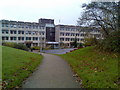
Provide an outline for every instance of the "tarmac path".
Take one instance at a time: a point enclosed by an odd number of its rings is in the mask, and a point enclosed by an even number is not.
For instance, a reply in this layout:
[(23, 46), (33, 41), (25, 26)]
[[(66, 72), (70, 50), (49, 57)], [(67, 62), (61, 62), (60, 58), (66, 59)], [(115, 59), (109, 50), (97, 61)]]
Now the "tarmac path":
[(44, 58), (42, 62), (35, 72), (25, 81), (22, 87), (23, 88), (79, 88), (80, 86), (76, 81), (74, 76), (73, 78), (73, 71), (72, 73), (70, 66), (66, 63), (68, 62), (66, 62), (58, 56), (57, 56), (43, 53), (41, 54), (45, 57)]

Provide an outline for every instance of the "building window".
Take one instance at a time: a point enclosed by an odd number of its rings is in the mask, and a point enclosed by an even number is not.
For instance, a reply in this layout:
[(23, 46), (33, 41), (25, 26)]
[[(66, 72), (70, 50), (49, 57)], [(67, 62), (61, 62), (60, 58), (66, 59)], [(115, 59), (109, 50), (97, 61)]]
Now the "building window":
[(9, 27), (9, 24), (7, 23), (2, 23), (2, 27)]
[(44, 32), (41, 32), (42, 35), (44, 35)]
[(84, 41), (83, 37), (82, 39), (79, 40)]
[(85, 36), (85, 34), (81, 34), (81, 36)]
[(38, 37), (33, 37), (33, 40), (38, 40)]
[(42, 36), (42, 40), (45, 40), (44, 36), (43, 38)]
[(64, 36), (64, 33), (62, 32), (61, 31), (60, 36)]
[(31, 31), (28, 31), (29, 36), (31, 33)]
[(10, 34), (16, 34), (17, 32), (18, 31), (12, 30), (11, 29)]
[(13, 25), (14, 28), (18, 27), (16, 26), (18, 25)]
[(69, 41), (70, 41), (70, 38), (67, 38), (64, 40)]
[(22, 37), (22, 40), (24, 40), (24, 37)]
[(79, 36), (79, 33), (76, 33), (76, 36)]
[(4, 24), (2, 22), (2, 27), (4, 27)]
[(60, 30), (64, 30), (64, 28), (60, 28)]
[(64, 41), (64, 38), (60, 38), (60, 41)]
[(26, 28), (28, 28), (28, 25), (26, 25)]
[(28, 34), (28, 31), (26, 31), (26, 34)]
[(71, 41), (74, 41), (75, 38), (71, 38)]
[(21, 28), (21, 25), (18, 25), (18, 28)]
[(7, 30), (2, 30), (2, 34), (8, 34), (10, 32)]
[(18, 37), (18, 40), (24, 40), (24, 37)]
[(24, 31), (18, 31), (18, 34), (24, 34)]
[(28, 29), (31, 29), (31, 25), (27, 26), (30, 28)]
[(75, 36), (75, 34), (73, 33), (71, 33), (71, 36)]
[(35, 32), (33, 30), (32, 34), (35, 35)]
[(18, 38), (14, 37), (10, 37), (10, 40), (16, 40)]
[(31, 40), (31, 37), (26, 37), (26, 40)]
[(10, 37), (4, 36), (3, 35), (2, 40), (8, 40), (9, 38)]
[(24, 25), (22, 25), (22, 28), (24, 28)]
[(66, 36), (70, 36), (70, 33), (66, 33)]

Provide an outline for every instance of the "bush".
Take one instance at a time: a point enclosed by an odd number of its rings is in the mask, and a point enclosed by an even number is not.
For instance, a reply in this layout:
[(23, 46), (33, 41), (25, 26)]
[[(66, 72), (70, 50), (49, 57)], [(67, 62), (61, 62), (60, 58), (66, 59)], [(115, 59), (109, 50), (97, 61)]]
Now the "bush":
[(85, 38), (84, 43), (85, 46), (94, 46), (98, 44), (98, 40), (94, 37), (88, 37), (90, 38)]
[(40, 50), (40, 47), (38, 46), (33, 46), (35, 47), (31, 47), (31, 50)]
[(19, 43), (17, 43), (19, 44), (15, 43), (14, 46), (14, 48), (23, 50), (28, 51), (30, 49), (26, 48), (28, 47), (23, 44)]
[(103, 51), (115, 52), (119, 52), (120, 54), (120, 31), (116, 31), (116, 32), (111, 33), (108, 37), (102, 40), (101, 41), (97, 46), (97, 48), (98, 48)]
[(77, 44), (78, 48), (82, 48), (84, 46), (83, 43), (78, 43), (78, 46)]
[(16, 43), (8, 42), (3, 42), (2, 45), (14, 48), (15, 44)]
[(23, 44), (20, 43), (16, 44), (18, 43), (7, 42), (3, 42), (3, 45), (6, 46), (14, 48), (23, 50), (28, 51), (29, 49)]

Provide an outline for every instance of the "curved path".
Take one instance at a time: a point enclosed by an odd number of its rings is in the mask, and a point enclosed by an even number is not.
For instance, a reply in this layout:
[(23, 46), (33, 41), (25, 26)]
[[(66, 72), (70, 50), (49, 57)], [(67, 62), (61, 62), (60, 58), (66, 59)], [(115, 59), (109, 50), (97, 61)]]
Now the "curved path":
[(48, 54), (42, 54), (44, 57), (43, 61), (42, 62), (42, 63), (32, 75), (27, 79), (23, 85), (23, 88), (79, 88), (79, 84), (76, 82), (70, 67), (64, 60), (57, 56)]

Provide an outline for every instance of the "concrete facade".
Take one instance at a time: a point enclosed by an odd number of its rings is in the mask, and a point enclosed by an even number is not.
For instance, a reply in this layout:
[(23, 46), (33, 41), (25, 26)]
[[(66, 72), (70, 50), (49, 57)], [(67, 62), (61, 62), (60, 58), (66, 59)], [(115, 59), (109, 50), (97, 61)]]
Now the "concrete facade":
[(10, 42), (21, 43), (25, 44), (29, 43), (31, 47), (34, 46), (41, 46), (41, 44), (44, 48), (45, 46), (46, 31), (45, 27), (41, 26), (37, 23), (26, 22), (16, 21), (1, 20), (0, 22), (1, 22), (2, 39), (3, 42)]
[(26, 45), (28, 45), (28, 43), (31, 47), (36, 46), (38, 46), (43, 47), (43, 48), (47, 46), (51, 46), (53, 49), (54, 47), (56, 48), (60, 46), (63, 42), (66, 47), (70, 47), (74, 46), (71, 44), (74, 42), (75, 38), (77, 39), (77, 43), (84, 43), (84, 38), (86, 37), (86, 33), (88, 33), (94, 37), (96, 37), (98, 39), (102, 38), (102, 35), (99, 29), (97, 28), (89, 29), (91, 28), (85, 27), (80, 27), (72, 25), (55, 25), (54, 23), (54, 19), (39, 19), (38, 23), (34, 22), (25, 22), (17, 21), (1, 20), (0, 23), (1, 27), (0, 25), (1, 30), (0, 28), (2, 38), (2, 42), (9, 42), (22, 43)]
[(93, 29), (89, 29), (85, 27), (84, 28), (76, 26), (70, 25), (56, 25), (55, 30), (56, 33), (55, 38), (56, 36), (55, 40), (60, 43), (64, 43), (67, 47), (72, 47), (72, 41), (73, 43), (76, 37), (78, 43), (85, 43), (83, 42), (86, 35), (88, 32), (92, 37), (96, 37), (98, 39), (102, 38), (102, 35), (99, 29), (95, 28)]

